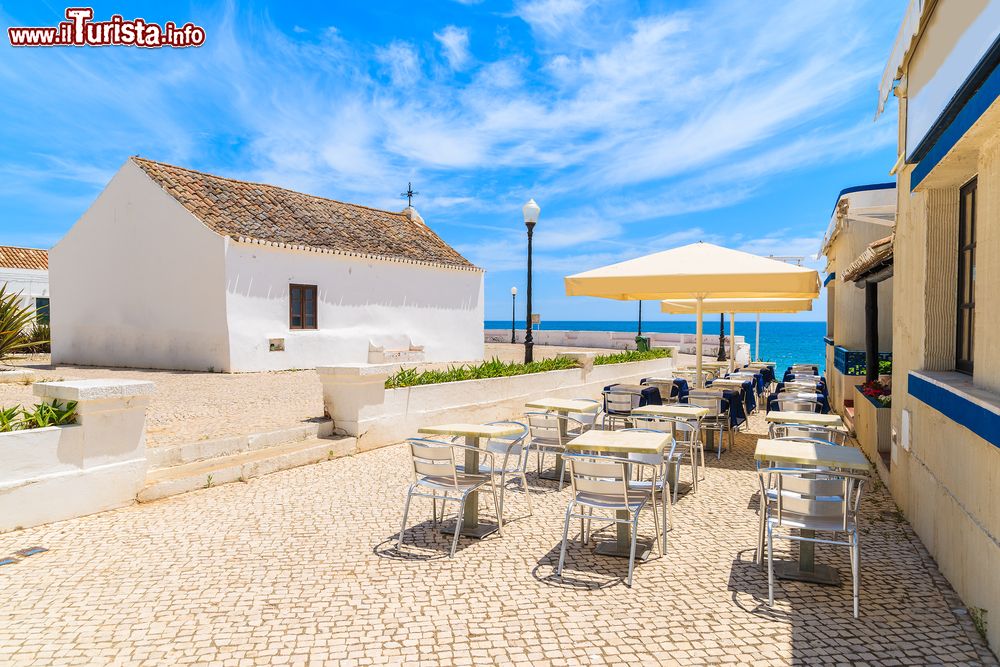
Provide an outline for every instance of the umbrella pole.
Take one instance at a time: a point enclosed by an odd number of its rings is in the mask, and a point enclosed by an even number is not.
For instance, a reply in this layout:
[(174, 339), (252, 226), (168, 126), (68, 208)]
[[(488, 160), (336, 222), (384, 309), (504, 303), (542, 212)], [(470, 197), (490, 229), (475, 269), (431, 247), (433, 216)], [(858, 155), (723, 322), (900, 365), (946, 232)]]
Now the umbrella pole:
[(760, 315), (759, 311), (756, 315), (756, 324), (755, 347), (755, 354), (754, 356), (756, 361), (760, 361), (760, 355), (759, 351), (760, 343)]
[(729, 355), (729, 369), (731, 374), (735, 369), (735, 312), (730, 312), (730, 337), (729, 348), (730, 346)]
[(703, 388), (702, 364), (703, 344), (702, 338), (703, 330), (702, 322), (703, 312), (703, 297), (698, 296), (696, 303), (696, 388)]

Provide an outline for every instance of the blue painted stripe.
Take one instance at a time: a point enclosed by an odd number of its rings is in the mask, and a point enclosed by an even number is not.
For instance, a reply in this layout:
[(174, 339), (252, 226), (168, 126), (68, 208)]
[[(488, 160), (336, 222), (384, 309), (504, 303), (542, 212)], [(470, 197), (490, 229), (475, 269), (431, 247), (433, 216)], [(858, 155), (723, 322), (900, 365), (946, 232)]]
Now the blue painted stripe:
[(969, 400), (958, 394), (910, 373), (908, 377), (908, 394), (933, 408), (949, 419), (966, 428), (995, 446), (1000, 447), (1000, 415), (985, 408)]
[(841, 198), (845, 195), (858, 192), (896, 188), (896, 182), (885, 182), (883, 183), (867, 184), (863, 185), (853, 186), (841, 190), (837, 196), (831, 215), (834, 214)]
[(993, 103), (1000, 95), (1000, 67), (996, 67), (983, 83), (970, 97), (948, 126), (944, 130), (913, 170), (910, 183), (911, 191), (915, 189)]
[(836, 275), (835, 273), (830, 273), (826, 278), (823, 283), (824, 287), (825, 286), (830, 282), (835, 279)]

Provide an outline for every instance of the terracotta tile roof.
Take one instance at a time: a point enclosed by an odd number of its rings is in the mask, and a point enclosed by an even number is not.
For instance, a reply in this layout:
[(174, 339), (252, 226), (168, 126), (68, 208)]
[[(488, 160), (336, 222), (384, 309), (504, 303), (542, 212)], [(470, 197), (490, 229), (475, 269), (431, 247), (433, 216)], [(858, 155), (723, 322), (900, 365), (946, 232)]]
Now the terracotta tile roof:
[(892, 264), (893, 259), (894, 235), (889, 236), (872, 242), (847, 268), (844, 273), (844, 280), (852, 282), (862, 278), (874, 270), (884, 265)]
[(135, 156), (130, 159), (167, 192), (213, 231), (237, 240), (399, 260), (431, 263), (473, 270), (479, 270), (420, 221), (412, 220), (405, 212), (391, 212), (301, 193), (270, 185), (246, 182), (207, 174)]
[(0, 268), (39, 270), (48, 271), (48, 251), (40, 249), (16, 247), (12, 246), (0, 246)]

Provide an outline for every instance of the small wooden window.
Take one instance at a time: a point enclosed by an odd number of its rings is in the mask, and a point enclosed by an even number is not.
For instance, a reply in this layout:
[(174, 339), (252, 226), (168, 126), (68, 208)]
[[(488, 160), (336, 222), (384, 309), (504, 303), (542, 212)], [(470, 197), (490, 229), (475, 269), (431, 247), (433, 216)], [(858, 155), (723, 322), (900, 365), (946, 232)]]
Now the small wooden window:
[(975, 309), (976, 221), (976, 203), (977, 180), (974, 179), (960, 190), (958, 261), (957, 321), (956, 332), (956, 369), (965, 373), (973, 374)]
[(291, 284), (289, 290), (289, 329), (317, 329), (317, 287), (313, 285), (305, 285)]

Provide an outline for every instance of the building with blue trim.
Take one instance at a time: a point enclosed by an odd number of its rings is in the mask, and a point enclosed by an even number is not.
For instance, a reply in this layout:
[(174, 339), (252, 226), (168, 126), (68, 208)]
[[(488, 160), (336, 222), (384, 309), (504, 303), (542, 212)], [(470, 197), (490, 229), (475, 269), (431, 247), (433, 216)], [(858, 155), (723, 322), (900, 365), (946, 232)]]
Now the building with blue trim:
[(1000, 0), (911, 0), (880, 86), (879, 112), (892, 94), (898, 99), (897, 213), (894, 252), (893, 307), (893, 381), (890, 458), (878, 466), (896, 501), (944, 573), (983, 626), (993, 651), (1000, 651), (1000, 302), (1000, 45)]

